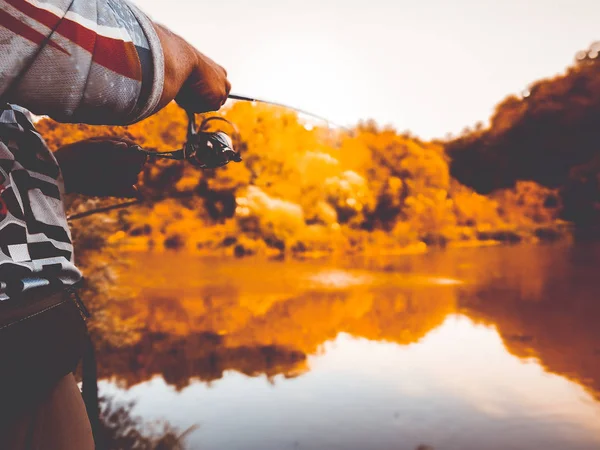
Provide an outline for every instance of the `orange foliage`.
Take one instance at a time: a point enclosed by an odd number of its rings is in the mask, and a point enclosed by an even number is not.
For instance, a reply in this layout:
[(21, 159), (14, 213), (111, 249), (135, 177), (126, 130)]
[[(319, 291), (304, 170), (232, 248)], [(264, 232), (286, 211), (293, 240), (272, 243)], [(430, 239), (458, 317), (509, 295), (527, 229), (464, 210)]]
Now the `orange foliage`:
[[(130, 256), (133, 266), (143, 265), (143, 270), (120, 271), (121, 282), (136, 288), (129, 301), (109, 303), (103, 312), (121, 326), (128, 326), (135, 336), (127, 341), (103, 342), (99, 353), (101, 374), (129, 386), (149, 379), (157, 374), (178, 388), (184, 388), (194, 378), (209, 381), (221, 378), (225, 370), (235, 370), (251, 376), (298, 376), (310, 369), (310, 356), (318, 354), (326, 344), (344, 332), (354, 337), (406, 345), (417, 343), (453, 314), (461, 314), (497, 329), (508, 350), (520, 358), (536, 358), (547, 370), (570, 378), (588, 389), (596, 398), (600, 398), (600, 365), (597, 356), (597, 319), (600, 309), (590, 282), (595, 276), (595, 266), (584, 263), (593, 257), (593, 249), (582, 251), (579, 264), (573, 264), (573, 249), (565, 245), (523, 246), (492, 248), (484, 252), (460, 251), (436, 252), (425, 257), (390, 259), (357, 259), (358, 270), (351, 261), (329, 265), (320, 263), (233, 260), (225, 263), (178, 254)], [(456, 278), (465, 282), (461, 285), (439, 282)], [(424, 274), (444, 274), (441, 278)]]
[[(137, 338), (125, 344), (113, 343), (102, 348), (100, 366), (103, 375), (114, 376), (128, 385), (139, 383), (160, 372), (168, 382), (182, 388), (194, 377), (207, 380), (220, 378), (225, 370), (237, 370), (252, 376), (261, 374), (295, 376), (307, 370), (307, 357), (317, 353), (323, 344), (343, 332), (358, 337), (407, 345), (418, 341), (443, 322), (447, 315), (456, 311), (456, 287), (421, 286), (418, 280), (407, 279), (403, 284), (387, 273), (380, 276), (387, 284), (373, 283), (373, 275), (362, 271), (318, 269), (309, 264), (292, 262), (282, 265), (276, 262), (236, 263), (221, 265), (179, 255), (166, 255), (144, 259), (144, 271), (128, 270), (120, 276), (125, 284), (136, 287), (135, 300), (126, 302), (110, 302), (103, 311), (137, 331)], [(235, 275), (235, 284), (222, 281)]]
[[(146, 166), (141, 186), (142, 192), (152, 200), (116, 215), (116, 226), (109, 240), (131, 248), (149, 249), (178, 248), (240, 255), (287, 251), (304, 252), (360, 251), (377, 244), (392, 249), (423, 243), (427, 245), (477, 239), (484, 230), (486, 239), (502, 238), (490, 231), (507, 229), (523, 238), (533, 236), (538, 227), (552, 227), (558, 210), (557, 205), (548, 202), (556, 193), (541, 190), (531, 183), (489, 199), (451, 181), (448, 160), (442, 147), (400, 134), (391, 129), (380, 129), (372, 122), (360, 124), (349, 133), (304, 125), (292, 112), (266, 105), (238, 102), (221, 113), (236, 125), (235, 146), (242, 151), (244, 161), (218, 170), (202, 171), (184, 163), (160, 160)], [(185, 138), (187, 116), (174, 103), (151, 118), (129, 127), (98, 127), (71, 124), (61, 125), (47, 119), (40, 120), (38, 127), (52, 148), (92, 136), (122, 136), (135, 141), (146, 148), (162, 151), (180, 148)], [(83, 210), (80, 199), (74, 203)], [(366, 241), (364, 232), (373, 234)]]

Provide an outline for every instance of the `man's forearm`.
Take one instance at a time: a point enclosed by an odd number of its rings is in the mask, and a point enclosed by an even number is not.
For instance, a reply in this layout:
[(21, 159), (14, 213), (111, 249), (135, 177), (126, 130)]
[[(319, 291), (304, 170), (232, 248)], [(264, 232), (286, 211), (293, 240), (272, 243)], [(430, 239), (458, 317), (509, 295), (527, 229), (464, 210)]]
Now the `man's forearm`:
[(224, 104), (231, 88), (225, 69), (188, 43), (182, 38), (165, 27), (158, 24), (154, 24), (155, 29), (164, 50), (164, 67), (165, 79), (162, 96), (159, 102), (158, 110), (174, 99), (185, 109), (194, 112), (201, 112), (217, 110)]
[(196, 62), (196, 52), (187, 42), (167, 28), (154, 22), (154, 28), (164, 50), (164, 71), (166, 83), (163, 86), (162, 95), (155, 110), (160, 110), (176, 97), (180, 88), (189, 77)]

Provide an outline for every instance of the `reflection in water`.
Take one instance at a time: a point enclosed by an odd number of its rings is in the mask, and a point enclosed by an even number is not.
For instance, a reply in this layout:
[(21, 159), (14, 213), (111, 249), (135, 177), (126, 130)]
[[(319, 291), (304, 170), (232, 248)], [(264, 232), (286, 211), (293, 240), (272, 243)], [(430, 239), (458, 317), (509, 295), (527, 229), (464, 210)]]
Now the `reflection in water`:
[[(597, 324), (600, 317), (600, 280), (597, 275), (600, 264), (600, 255), (592, 249), (578, 247), (556, 254), (543, 247), (534, 262), (530, 260), (526, 266), (519, 267), (522, 278), (515, 285), (511, 272), (494, 273), (487, 282), (478, 286), (460, 302), (465, 312), (474, 319), (496, 326), (508, 350), (513, 354), (523, 358), (534, 357), (549, 371), (570, 378), (588, 389), (600, 401), (600, 329)], [(504, 265), (511, 264), (506, 258), (499, 257), (493, 264)]]
[[(228, 278), (212, 265), (208, 264), (191, 272), (202, 274), (190, 281), (185, 277), (191, 275), (161, 265), (155, 268), (161, 271), (172, 287), (152, 286), (147, 264), (140, 280), (127, 281), (140, 287), (139, 301), (132, 303), (127, 311), (111, 311), (112, 314), (133, 315), (145, 328), (138, 343), (126, 348), (105, 348), (102, 353), (101, 376), (114, 376), (127, 385), (137, 383), (159, 373), (170, 383), (182, 388), (193, 376), (208, 381), (220, 378), (225, 370), (237, 370), (248, 375), (266, 374), (271, 376), (279, 373), (292, 376), (306, 371), (306, 357), (317, 352), (322, 344), (343, 332), (373, 340), (381, 340), (405, 344), (416, 342), (441, 323), (447, 315), (456, 309), (455, 291), (433, 286), (420, 277), (398, 280), (384, 273), (377, 280), (373, 275), (301, 265), (287, 270), (278, 280), (263, 279), (244, 286), (240, 281), (246, 276), (255, 274), (255, 266), (247, 265), (244, 273), (239, 272), (235, 289), (228, 282)], [(276, 273), (280, 263), (268, 263), (261, 273), (268, 275)]]
[[(103, 383), (104, 391), (139, 400), (138, 408), (147, 417), (164, 417), (184, 428), (199, 423), (201, 428), (190, 436), (191, 448), (273, 448), (414, 449), (421, 444), (446, 449), (600, 449), (600, 332), (594, 324), (600, 314), (600, 284), (596, 282), (594, 269), (600, 266), (599, 249), (558, 246), (523, 247), (463, 250), (395, 259), (345, 261), (325, 263), (183, 260), (180, 255), (145, 256), (137, 261), (145, 269), (124, 274), (123, 282), (137, 287), (139, 299), (124, 310), (111, 311), (144, 325), (137, 343), (121, 348), (103, 347), (100, 357), (101, 375), (118, 383)], [(265, 382), (259, 375), (265, 375), (276, 388)]]
[(185, 431), (181, 432), (162, 420), (151, 423), (143, 423), (142, 419), (132, 414), (134, 402), (122, 403), (116, 403), (114, 399), (102, 398), (100, 401), (102, 413), (101, 430), (102, 441), (107, 449), (114, 450), (183, 450), (185, 446), (185, 436), (196, 428), (192, 427)]

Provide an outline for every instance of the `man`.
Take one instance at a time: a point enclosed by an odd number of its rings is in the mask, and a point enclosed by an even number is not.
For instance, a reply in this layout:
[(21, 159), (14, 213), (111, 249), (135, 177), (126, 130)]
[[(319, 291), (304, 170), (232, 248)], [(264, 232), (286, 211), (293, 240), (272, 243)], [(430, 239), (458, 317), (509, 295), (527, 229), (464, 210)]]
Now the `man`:
[[(187, 111), (202, 112), (219, 109), (227, 99), (230, 87), (225, 70), (172, 32), (152, 21), (127, 0), (0, 0), (0, 304), (26, 294), (45, 292), (52, 286), (70, 286), (82, 277), (73, 260), (73, 249), (61, 197), (63, 177), (66, 189), (93, 195), (128, 195), (145, 159), (132, 148), (133, 143), (120, 140), (88, 140), (68, 146), (52, 154), (34, 128), (22, 106), (38, 115), (47, 115), (59, 121), (99, 124), (130, 124), (154, 114), (174, 99)], [(24, 409), (15, 407), (14, 415), (0, 424), (0, 449), (86, 450), (95, 448), (82, 397), (70, 373), (38, 396)], [(90, 175), (89, 169), (106, 170), (104, 178)]]

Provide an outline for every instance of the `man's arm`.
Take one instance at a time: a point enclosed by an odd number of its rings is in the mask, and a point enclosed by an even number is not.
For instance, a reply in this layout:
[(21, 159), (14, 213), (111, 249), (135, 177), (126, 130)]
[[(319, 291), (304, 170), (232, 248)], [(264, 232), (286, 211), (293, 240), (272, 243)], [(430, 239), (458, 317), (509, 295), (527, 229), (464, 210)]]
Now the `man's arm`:
[(162, 95), (156, 110), (161, 109), (174, 99), (186, 110), (196, 112), (205, 112), (219, 109), (226, 101), (231, 88), (225, 69), (197, 50), (180, 37), (161, 25), (155, 24), (154, 26), (162, 45), (164, 56), (165, 79)]
[(0, 53), (7, 56), (0, 68), (0, 100), (20, 104), (35, 113), (48, 115), (60, 121), (102, 124), (125, 124), (137, 121), (157, 111), (175, 98), (184, 107), (195, 112), (201, 112), (218, 109), (225, 101), (230, 88), (224, 69), (202, 54), (181, 38), (151, 21), (137, 8), (124, 0), (50, 0), (42, 3), (25, 0), (0, 0)]

